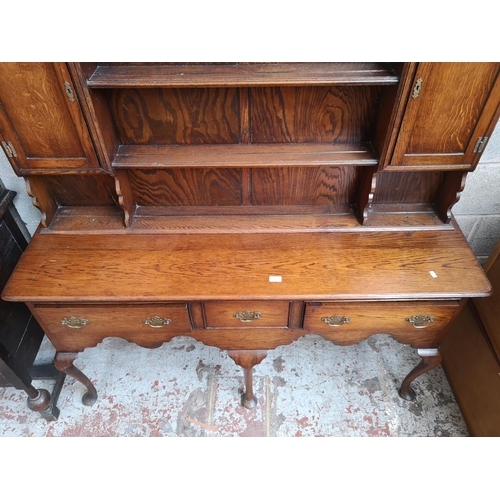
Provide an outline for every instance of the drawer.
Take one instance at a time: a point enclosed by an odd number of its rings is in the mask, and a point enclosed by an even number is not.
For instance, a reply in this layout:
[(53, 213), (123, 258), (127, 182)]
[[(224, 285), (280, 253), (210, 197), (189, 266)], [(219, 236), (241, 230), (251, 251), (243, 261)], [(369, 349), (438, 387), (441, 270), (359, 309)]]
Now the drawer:
[(205, 324), (207, 328), (249, 328), (278, 327), (287, 328), (289, 320), (290, 301), (214, 301), (204, 303)]
[(458, 301), (444, 301), (442, 302), (397, 302), (321, 303), (306, 303), (304, 329), (311, 333), (323, 333), (333, 340), (349, 343), (362, 339), (374, 334), (390, 334), (402, 341), (412, 341), (419, 338), (429, 340), (441, 334), (459, 308)]
[(34, 311), (35, 315), (45, 329), (48, 336), (57, 349), (80, 349), (93, 346), (106, 337), (118, 337), (147, 346), (161, 343), (170, 339), (173, 335), (186, 334), (191, 331), (191, 327), (187, 305), (188, 304), (152, 304), (130, 305), (72, 305), (68, 304), (54, 305), (34, 305)]

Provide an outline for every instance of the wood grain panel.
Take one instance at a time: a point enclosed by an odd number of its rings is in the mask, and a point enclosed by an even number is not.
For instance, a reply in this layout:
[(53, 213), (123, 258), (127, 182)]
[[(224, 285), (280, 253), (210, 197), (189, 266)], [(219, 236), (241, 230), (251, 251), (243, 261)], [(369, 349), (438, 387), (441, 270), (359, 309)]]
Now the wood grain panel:
[(252, 174), (252, 186), (251, 199), (253, 205), (317, 205), (321, 204), (346, 205), (354, 203), (356, 190), (359, 183), (360, 171), (353, 167), (326, 167), (322, 168), (314, 167), (304, 168), (298, 167), (296, 168), (269, 168), (253, 169)]
[[(447, 336), (444, 340), (441, 349), (445, 371), (472, 435), (477, 436), (500, 436), (500, 371), (500, 300), (498, 292), (489, 297), (471, 300), (453, 323)], [(500, 241), (483, 267), (495, 291), (500, 287)]]
[[(418, 104), (419, 109), (416, 119), (416, 124), (411, 131), (407, 148), (407, 154), (438, 153), (463, 153), (466, 148), (483, 108), (490, 93), (498, 71), (498, 65), (489, 63), (432, 63), (432, 72), (428, 79), (424, 82)], [(430, 130), (440, 130), (437, 134), (429, 133)]]
[(419, 63), (412, 82), (412, 89), (416, 88), (418, 82), (421, 86), (419, 94), (408, 98), (404, 116), (389, 169), (408, 168), (440, 169), (444, 166), (448, 167), (473, 168), (479, 160), (481, 154), (473, 152), (478, 140), (488, 135), (495, 117), (498, 118), (500, 97), (499, 63)]
[(251, 143), (296, 142), (330, 142), (356, 144), (368, 142), (372, 139), (378, 104), (380, 89), (376, 87), (267, 87), (250, 89)]
[(377, 175), (377, 187), (374, 194), (373, 203), (379, 204), (390, 203), (432, 203), (438, 195), (444, 174), (441, 172), (413, 172), (382, 172)]
[(46, 63), (2, 63), (0, 74), (0, 99), (16, 131), (22, 138), (22, 143), (27, 157), (58, 157), (63, 158), (86, 157), (79, 140), (75, 125), (68, 110), (65, 100), (67, 97), (60, 87), (53, 65)]
[(129, 171), (130, 182), (137, 204), (147, 206), (155, 206), (159, 205), (170, 206), (205, 206), (242, 205), (242, 174), (240, 169), (200, 169), (186, 168), (184, 169), (174, 169), (133, 171)]
[(240, 124), (239, 97), (237, 89), (160, 89), (118, 89), (110, 91), (109, 98), (110, 106), (118, 136), (122, 144), (215, 144), (238, 143), (240, 139)]
[(111, 206), (118, 205), (118, 198), (116, 193), (114, 180), (111, 176), (105, 175), (97, 175), (93, 176), (87, 175), (65, 175), (63, 176), (46, 176), (47, 183), (58, 205), (63, 206)]
[(470, 307), (465, 307), (451, 327), (440, 348), (443, 358), (443, 367), (452, 389), (472, 436), (479, 437), (500, 437), (500, 379), (499, 374), (500, 366), (472, 312)]

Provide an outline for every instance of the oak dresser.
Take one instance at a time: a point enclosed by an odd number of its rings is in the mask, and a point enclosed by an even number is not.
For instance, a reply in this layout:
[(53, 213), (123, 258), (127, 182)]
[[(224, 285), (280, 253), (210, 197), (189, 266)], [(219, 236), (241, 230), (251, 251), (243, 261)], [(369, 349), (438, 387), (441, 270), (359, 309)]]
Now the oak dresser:
[(3, 292), (3, 300), (25, 302), (57, 350), (55, 367), (87, 385), (83, 403), (91, 405), (98, 397), (92, 382), (73, 364), (78, 353), (113, 335), (150, 349), (181, 335), (224, 350), (244, 370), (246, 391), (241, 402), (248, 409), (256, 404), (251, 371), (271, 349), (313, 332), (338, 345), (351, 345), (381, 332), (416, 348), (423, 361), (404, 378), (398, 392), (405, 399), (415, 398), (410, 382), (440, 364), (439, 346), (450, 325), (468, 298), (489, 296), (491, 287), (450, 212), (463, 190), (467, 173), (475, 168), (500, 113), (500, 63), (1, 63), (0, 68), (0, 140), (15, 172), (26, 179), (27, 189), (43, 220)]

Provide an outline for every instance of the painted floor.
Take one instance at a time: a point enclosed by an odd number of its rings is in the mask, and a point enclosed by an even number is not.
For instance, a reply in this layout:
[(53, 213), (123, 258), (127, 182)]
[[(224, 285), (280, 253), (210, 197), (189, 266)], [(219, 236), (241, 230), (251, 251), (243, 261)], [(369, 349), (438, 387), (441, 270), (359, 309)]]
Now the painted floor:
[[(399, 398), (397, 391), (404, 377), (420, 360), (415, 349), (399, 344), (388, 335), (377, 335), (357, 345), (345, 347), (337, 346), (315, 335), (308, 335), (289, 345), (274, 349), (254, 371), (254, 390), (259, 404), (249, 411), (239, 404), (243, 386), (243, 371), (223, 352), (186, 337), (178, 337), (156, 349), (145, 349), (120, 339), (107, 339), (101, 344), (80, 354), (74, 364), (93, 381), (98, 393), (98, 401), (90, 408), (80, 402), (86, 388), (80, 383), (67, 376), (58, 403), (60, 414), (58, 421), (49, 423), (27, 408), (25, 393), (11, 388), (0, 388), (0, 436), (116, 436), (201, 437), (398, 436), (469, 436), (468, 430), (442, 368), (438, 368), (418, 378), (412, 385), (417, 395), (416, 401), (409, 402)], [(48, 361), (54, 353), (48, 341), (43, 343), (36, 363)], [(53, 382), (34, 380), (34, 387), (51, 389)]]

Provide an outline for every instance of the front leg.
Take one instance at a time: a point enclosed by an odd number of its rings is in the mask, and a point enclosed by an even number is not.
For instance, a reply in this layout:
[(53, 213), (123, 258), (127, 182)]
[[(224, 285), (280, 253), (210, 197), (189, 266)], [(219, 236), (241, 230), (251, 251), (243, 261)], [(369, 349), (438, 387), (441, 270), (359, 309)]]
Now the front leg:
[(256, 406), (257, 400), (253, 392), (253, 367), (261, 362), (267, 355), (267, 351), (261, 350), (238, 350), (236, 351), (228, 351), (228, 355), (240, 366), (244, 369), (245, 381), (245, 392), (242, 396), (242, 404), (245, 408), (250, 409)]
[(422, 360), (406, 377), (403, 382), (399, 391), (399, 394), (403, 399), (411, 401), (415, 399), (416, 395), (410, 385), (417, 377), (435, 368), (441, 364), (442, 357), (437, 347), (432, 349), (418, 349), (417, 352), (421, 356)]
[(93, 405), (97, 399), (97, 393), (95, 387), (87, 377), (77, 368), (73, 364), (73, 363), (79, 353), (75, 353), (57, 352), (54, 360), (54, 364), (57, 369), (69, 376), (70, 376), (79, 381), (87, 387), (87, 391), (82, 398), (82, 403), (88, 406)]

